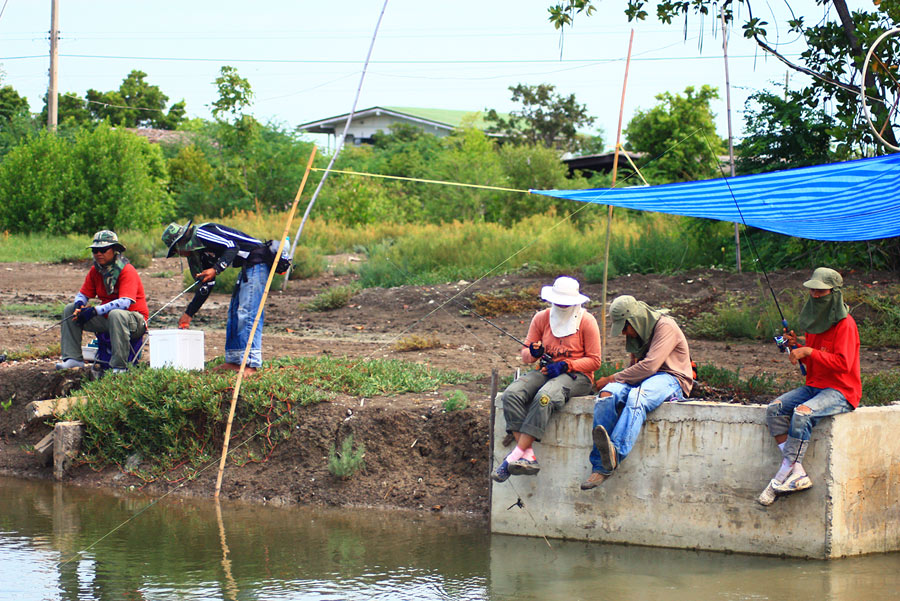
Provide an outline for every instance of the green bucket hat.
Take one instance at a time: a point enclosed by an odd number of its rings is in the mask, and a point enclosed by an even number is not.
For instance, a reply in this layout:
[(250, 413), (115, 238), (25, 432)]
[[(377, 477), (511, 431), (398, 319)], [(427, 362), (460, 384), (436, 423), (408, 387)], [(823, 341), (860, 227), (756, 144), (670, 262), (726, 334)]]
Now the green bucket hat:
[(189, 232), (192, 224), (192, 219), (190, 219), (185, 226), (180, 226), (179, 224), (174, 222), (169, 224), (165, 229), (161, 237), (164, 244), (166, 244), (168, 248), (167, 258), (171, 258), (177, 251), (177, 244), (183, 240)]
[(803, 283), (804, 286), (811, 289), (818, 289), (822, 290), (833, 289), (842, 287), (842, 276), (836, 271), (832, 269), (824, 267), (815, 269), (810, 279)]
[(95, 233), (91, 244), (86, 248), (94, 248), (105, 249), (111, 246), (115, 247), (120, 252), (124, 252), (127, 248), (120, 243), (116, 233), (110, 230), (102, 230)]

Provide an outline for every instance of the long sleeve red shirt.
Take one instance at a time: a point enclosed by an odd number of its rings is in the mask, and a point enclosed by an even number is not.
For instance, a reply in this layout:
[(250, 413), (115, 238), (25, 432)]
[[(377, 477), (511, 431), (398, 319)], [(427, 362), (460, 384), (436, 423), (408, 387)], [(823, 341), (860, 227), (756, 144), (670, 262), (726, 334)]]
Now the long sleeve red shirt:
[[(575, 333), (563, 338), (558, 338), (554, 336), (550, 327), (549, 317), (550, 309), (546, 309), (535, 314), (531, 322), (525, 344), (529, 345), (540, 340), (546, 352), (551, 355), (554, 361), (566, 361), (570, 372), (580, 372), (586, 374), (593, 384), (593, 372), (601, 365), (600, 352), (600, 334), (596, 319), (589, 313), (585, 311), (578, 329)], [(532, 363), (538, 360), (531, 356), (528, 346), (524, 346), (521, 351), (522, 360), (526, 363)]]
[(823, 333), (817, 334), (806, 333), (806, 345), (814, 350), (803, 362), (807, 368), (806, 385), (818, 388), (832, 388), (840, 391), (854, 408), (858, 407), (861, 397), (860, 357), (859, 359), (860, 341), (857, 326), (852, 316), (848, 315)]

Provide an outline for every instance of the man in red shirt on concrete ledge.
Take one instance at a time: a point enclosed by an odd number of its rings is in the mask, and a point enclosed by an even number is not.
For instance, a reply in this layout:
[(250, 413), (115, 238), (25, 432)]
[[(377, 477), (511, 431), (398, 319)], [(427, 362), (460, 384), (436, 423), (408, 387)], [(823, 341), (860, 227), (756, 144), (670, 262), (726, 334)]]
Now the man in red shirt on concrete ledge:
[(784, 456), (781, 467), (758, 498), (758, 502), (765, 506), (771, 505), (778, 496), (811, 488), (812, 483), (801, 463), (809, 442), (812, 430), (821, 418), (851, 411), (859, 405), (861, 394), (860, 362), (859, 358), (860, 342), (857, 326), (842, 298), (842, 277), (836, 270), (820, 267), (814, 271), (811, 278), (803, 284), (810, 292), (810, 297), (804, 305), (796, 323), (799, 330), (806, 332), (806, 340), (799, 347), (797, 338), (793, 331), (785, 333), (790, 348), (790, 360), (794, 365), (801, 361), (807, 370), (806, 385), (788, 392), (775, 399), (767, 408), (767, 426)]
[[(125, 371), (132, 340), (144, 335), (149, 314), (142, 282), (136, 270), (122, 254), (126, 249), (118, 240), (117, 236), (112, 230), (103, 230), (96, 233), (90, 246), (94, 261), (74, 302), (65, 307), (61, 327), (61, 361), (56, 364), (56, 369), (66, 369), (84, 366), (81, 343), (83, 330), (98, 333), (108, 332), (111, 343), (111, 358), (109, 364), (114, 373)], [(102, 304), (93, 307), (87, 303), (96, 296)]]

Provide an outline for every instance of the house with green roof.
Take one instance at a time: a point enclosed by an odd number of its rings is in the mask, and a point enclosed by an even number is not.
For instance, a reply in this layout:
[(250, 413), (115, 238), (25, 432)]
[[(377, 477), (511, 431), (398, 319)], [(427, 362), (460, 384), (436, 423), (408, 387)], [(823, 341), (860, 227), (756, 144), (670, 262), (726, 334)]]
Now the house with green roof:
[[(363, 144), (372, 142), (372, 136), (379, 131), (390, 133), (391, 127), (399, 123), (420, 127), (426, 132), (442, 137), (464, 126), (471, 126), (484, 130), (487, 126), (480, 111), (469, 111), (421, 108), (375, 106), (355, 112), (346, 136), (345, 144)], [(349, 113), (340, 115), (299, 125), (298, 130), (313, 134), (327, 134), (335, 136), (343, 132)]]

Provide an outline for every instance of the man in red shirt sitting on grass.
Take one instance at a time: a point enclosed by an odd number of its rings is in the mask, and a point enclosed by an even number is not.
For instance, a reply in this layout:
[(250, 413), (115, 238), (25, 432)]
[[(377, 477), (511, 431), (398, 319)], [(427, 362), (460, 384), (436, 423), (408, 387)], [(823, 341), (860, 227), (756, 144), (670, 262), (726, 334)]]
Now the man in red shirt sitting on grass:
[[(97, 333), (108, 332), (111, 343), (111, 358), (109, 364), (113, 372), (125, 371), (132, 340), (144, 335), (149, 314), (143, 286), (137, 271), (122, 254), (126, 249), (118, 240), (117, 236), (112, 230), (103, 230), (96, 233), (90, 246), (94, 261), (74, 302), (65, 307), (61, 327), (61, 361), (56, 364), (56, 369), (66, 369), (84, 366), (81, 343), (83, 330)], [(95, 306), (87, 305), (92, 297), (97, 297), (102, 304)]]
[(758, 502), (765, 506), (771, 505), (779, 495), (810, 489), (812, 483), (801, 462), (809, 443), (812, 429), (821, 418), (851, 411), (859, 405), (861, 394), (860, 362), (859, 358), (860, 342), (857, 326), (842, 298), (842, 276), (836, 271), (822, 266), (814, 271), (811, 278), (803, 284), (810, 292), (810, 297), (803, 307), (796, 323), (799, 330), (807, 332), (805, 343), (800, 347), (793, 331), (785, 333), (791, 349), (790, 360), (794, 365), (801, 361), (807, 370), (806, 385), (788, 392), (775, 399), (767, 408), (767, 421), (768, 427), (783, 455), (781, 467), (758, 498)]

